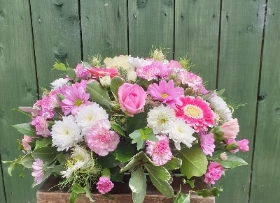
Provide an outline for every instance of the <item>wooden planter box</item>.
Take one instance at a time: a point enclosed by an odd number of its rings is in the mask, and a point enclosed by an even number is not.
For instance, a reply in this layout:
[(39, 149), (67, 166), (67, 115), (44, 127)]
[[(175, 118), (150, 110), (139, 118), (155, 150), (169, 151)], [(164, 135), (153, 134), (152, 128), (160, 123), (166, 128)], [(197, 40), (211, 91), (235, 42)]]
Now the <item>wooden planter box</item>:
[[(65, 191), (59, 191), (56, 187), (52, 187), (58, 183), (58, 179), (54, 178), (55, 177), (50, 177), (42, 186), (37, 192), (37, 203), (68, 203), (69, 196), (70, 194)], [(94, 189), (92, 192), (92, 197), (96, 203), (133, 203), (130, 189), (127, 183), (115, 183), (114, 187), (110, 193), (110, 197), (114, 199), (113, 200), (103, 196)], [(144, 203), (172, 203), (172, 199), (166, 197), (159, 193), (155, 187), (151, 183), (147, 183), (147, 194)], [(191, 194), (191, 203), (215, 203), (215, 198), (213, 197), (204, 198), (196, 195), (197, 194)], [(90, 203), (90, 201), (84, 196), (86, 195), (81, 195), (77, 201), (77, 203)], [(202, 182), (196, 181), (196, 189), (202, 189), (208, 187)], [(174, 180), (172, 185), (175, 191), (179, 191), (179, 184), (176, 185), (176, 180)], [(182, 191), (185, 192), (189, 190), (185, 185), (182, 187)]]

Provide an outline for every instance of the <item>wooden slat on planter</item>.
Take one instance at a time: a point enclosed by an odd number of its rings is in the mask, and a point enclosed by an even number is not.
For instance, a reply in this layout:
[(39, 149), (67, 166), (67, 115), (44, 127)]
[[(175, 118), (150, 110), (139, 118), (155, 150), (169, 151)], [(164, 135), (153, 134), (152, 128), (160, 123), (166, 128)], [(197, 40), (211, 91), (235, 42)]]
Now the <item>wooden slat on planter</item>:
[(220, 0), (203, 1), (185, 0), (175, 0), (175, 38), (174, 36), (175, 43), (175, 58), (188, 56), (195, 65), (191, 71), (193, 71), (203, 77), (203, 78), (206, 83), (207, 88), (212, 89), (216, 89), (216, 79), (218, 51), (219, 28), (220, 12)]
[(141, 0), (136, 0), (132, 1), (128, 1), (128, 9), (129, 31), (129, 52), (132, 56), (147, 57), (152, 47), (152, 45), (158, 47), (160, 46), (168, 49), (167, 59), (171, 59), (173, 57), (173, 53), (174, 21), (174, 0), (155, 1)]
[[(55, 177), (50, 177), (43, 185), (37, 193), (37, 203), (67, 203), (70, 195), (67, 191), (62, 191), (58, 192), (56, 188), (51, 188), (58, 183), (58, 179), (54, 178)], [(133, 203), (132, 199), (131, 192), (128, 185), (128, 180), (124, 183), (115, 183), (114, 187), (110, 193), (110, 197), (114, 199), (110, 199), (100, 194), (95, 190), (92, 191), (92, 197), (96, 202), (101, 203)], [(147, 184), (147, 194), (144, 203), (172, 203), (172, 199), (164, 197), (163, 195), (159, 193), (155, 187), (149, 182)], [(191, 203), (215, 203), (215, 198), (213, 197), (204, 198), (196, 195), (197, 194), (191, 194)], [(202, 189), (208, 187), (202, 182), (196, 179), (196, 189)], [(91, 203), (85, 196), (86, 195), (81, 195), (77, 203)], [(173, 184), (174, 191), (179, 191), (179, 187), (178, 180), (174, 179)], [(189, 189), (185, 184), (182, 188), (182, 192), (187, 192)]]
[(104, 57), (112, 57), (116, 55), (124, 55), (128, 54), (128, 47), (127, 24), (127, 4), (126, 0), (82, 0), (81, 3), (81, 24), (82, 28), (83, 50), (83, 60), (88, 62), (88, 58), (94, 56), (92, 55), (100, 54)]
[(258, 116), (256, 133), (255, 150), (253, 165), (250, 202), (279, 202), (280, 196), (278, 191), (280, 175), (279, 171), (280, 167), (279, 149), (280, 147), (280, 98), (280, 68), (279, 70), (280, 59), (279, 55), (280, 51), (280, 39), (279, 26), (274, 26), (280, 22), (280, 5), (278, 0), (269, 0), (267, 6), (267, 16), (265, 26), (264, 45), (262, 61), (261, 79), (260, 84), (258, 108)]
[(248, 202), (248, 196), (250, 182), (251, 164), (251, 158), (253, 150), (254, 130), (255, 126), (256, 106), (258, 89), (261, 47), (265, 8), (265, 0), (248, 1), (240, 0), (222, 1), (221, 28), (220, 49), (218, 79), (218, 89), (226, 88), (223, 96), (231, 103), (236, 103), (247, 104), (234, 112), (234, 117), (238, 118), (240, 130), (237, 140), (245, 138), (249, 139), (250, 143), (250, 152), (238, 154), (250, 164), (249, 166), (240, 167), (226, 173), (226, 177), (221, 181), (224, 191), (216, 200), (221, 203), (228, 202), (239, 203)]
[[(37, 98), (36, 94), (37, 90), (32, 39), (32, 29), (30, 16), (29, 1), (10, 1), (0, 0), (0, 85), (0, 147), (1, 159), (4, 161), (13, 160), (22, 152), (17, 149), (16, 139), (22, 139), (23, 136), (14, 129), (12, 125), (19, 123), (29, 122), (29, 118), (11, 109), (18, 107), (19, 105), (28, 106), (32, 104)], [(7, 203), (28, 202), (35, 202), (35, 190), (30, 188), (34, 178), (30, 178), (30, 173), (26, 171), (24, 179), (19, 178), (19, 174), (23, 171), (19, 168), (14, 171), (12, 178), (8, 175), (7, 170), (9, 165), (2, 163)], [(5, 198), (0, 191), (0, 203), (5, 202)]]

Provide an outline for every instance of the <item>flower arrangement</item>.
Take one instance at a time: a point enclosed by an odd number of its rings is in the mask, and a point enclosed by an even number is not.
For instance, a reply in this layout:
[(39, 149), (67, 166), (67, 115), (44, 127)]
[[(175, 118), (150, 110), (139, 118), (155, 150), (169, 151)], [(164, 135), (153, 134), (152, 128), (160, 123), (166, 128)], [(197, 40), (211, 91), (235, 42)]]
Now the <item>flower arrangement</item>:
[[(245, 152), (249, 150), (247, 139), (236, 140), (239, 129), (238, 120), (232, 116), (232, 109), (221, 96), (222, 91), (208, 90), (204, 87), (202, 78), (188, 70), (192, 65), (188, 58), (181, 58), (177, 61), (173, 60), (167, 61), (161, 49), (155, 49), (147, 59), (122, 56), (111, 58), (105, 58), (102, 64), (100, 55), (93, 57), (91, 63), (81, 62), (73, 69), (67, 64), (56, 62), (54, 68), (65, 72), (67, 77), (58, 79), (51, 83), (51, 91), (44, 90), (42, 97), (31, 107), (19, 107), (19, 111), (31, 117), (31, 122), (14, 125), (17, 130), (24, 135), (22, 140), (18, 142), (19, 148), (24, 154), (13, 161), (5, 161), (11, 164), (8, 169), (9, 175), (18, 163), (30, 169), (34, 178), (34, 186), (41, 183), (52, 174), (61, 177), (60, 187), (70, 186), (70, 202), (75, 202), (80, 193), (85, 193), (88, 198), (93, 201), (90, 195), (91, 188), (96, 187), (101, 194), (107, 194), (114, 186), (114, 182), (122, 182), (124, 174), (130, 174), (129, 185), (131, 189), (133, 201), (137, 203), (143, 202), (146, 194), (146, 182), (147, 176), (156, 188), (164, 195), (174, 199), (174, 202), (187, 202), (190, 194), (182, 194), (179, 190), (175, 196), (171, 183), (174, 176), (182, 176), (182, 184), (194, 184), (193, 177), (201, 177), (206, 184), (215, 184), (226, 170), (239, 166), (248, 164), (234, 154), (238, 151)], [(217, 195), (222, 190), (214, 187), (210, 190), (202, 190), (197, 192), (201, 196)]]

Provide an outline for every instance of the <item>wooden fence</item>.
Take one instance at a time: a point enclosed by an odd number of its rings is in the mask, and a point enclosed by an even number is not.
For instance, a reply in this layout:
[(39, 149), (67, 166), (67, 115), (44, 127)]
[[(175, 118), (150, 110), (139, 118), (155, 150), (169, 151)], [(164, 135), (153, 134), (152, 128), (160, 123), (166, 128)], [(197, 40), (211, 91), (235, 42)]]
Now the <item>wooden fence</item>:
[[(34, 103), (40, 93), (40, 87), (49, 87), (49, 83), (57, 76), (57, 72), (50, 70), (56, 59), (67, 60), (72, 67), (81, 60), (87, 61), (90, 56), (99, 53), (105, 56), (111, 56), (125, 54), (142, 57), (147, 56), (152, 45), (168, 48), (168, 59), (189, 55), (195, 65), (193, 71), (200, 74), (207, 82), (207, 88), (227, 89), (225, 93), (227, 100), (247, 104), (234, 112), (239, 119), (241, 131), (238, 139), (249, 138), (250, 142), (250, 151), (243, 156), (250, 166), (241, 167), (228, 172), (226, 178), (218, 184), (223, 186), (224, 191), (217, 199), (218, 203), (228, 202), (237, 203), (279, 202), (280, 159), (278, 149), (280, 145), (280, 55), (280, 4), (278, 0), (92, 0), (0, 0), (0, 160), (11, 160), (19, 154), (17, 150), (16, 139), (22, 138), (10, 125), (29, 121), (25, 117), (10, 109), (20, 106), (28, 106)], [(36, 202), (35, 194), (36, 188), (32, 190), (30, 186), (33, 181), (29, 172), (24, 172), (25, 178), (21, 179), (17, 176), (23, 172), (18, 168), (10, 178), (7, 172), (7, 165), (0, 163), (0, 202), (13, 203), (31, 203)]]

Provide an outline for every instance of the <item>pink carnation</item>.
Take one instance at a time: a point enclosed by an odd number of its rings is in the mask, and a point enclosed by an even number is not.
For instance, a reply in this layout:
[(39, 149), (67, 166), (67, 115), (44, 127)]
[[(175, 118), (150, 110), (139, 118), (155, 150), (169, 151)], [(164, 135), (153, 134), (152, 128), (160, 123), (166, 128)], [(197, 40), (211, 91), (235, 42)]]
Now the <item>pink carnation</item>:
[(249, 145), (248, 147), (249, 141), (246, 139), (242, 139), (244, 140), (237, 141), (238, 148), (243, 152), (245, 152), (249, 151)]
[(146, 142), (147, 146), (147, 154), (149, 154), (155, 164), (155, 165), (159, 166), (164, 164), (168, 162), (172, 157), (172, 155), (169, 144), (169, 140), (167, 136), (159, 136), (159, 135), (155, 137), (159, 138), (157, 142), (148, 141)]
[(90, 74), (87, 67), (84, 67), (82, 63), (81, 63), (77, 64), (77, 65), (74, 71), (75, 71), (77, 77), (78, 77), (82, 79), (87, 79), (90, 75)]
[(229, 140), (225, 140), (225, 142), (227, 146), (226, 148), (232, 153), (235, 153), (239, 151), (239, 149), (237, 143), (235, 139), (227, 139)]
[(200, 144), (201, 147), (205, 155), (209, 155), (212, 156), (212, 154), (214, 151), (215, 146), (214, 141), (215, 143), (214, 136), (212, 133), (205, 134), (207, 133), (199, 132)]
[(160, 77), (164, 78), (169, 75), (171, 69), (170, 69), (165, 65), (162, 62), (158, 61), (154, 61), (150, 64), (142, 67), (140, 67), (136, 69), (136, 73), (139, 78), (142, 78), (146, 80), (150, 81), (154, 79), (158, 79), (158, 77)]
[(225, 135), (223, 135), (225, 139), (235, 139), (239, 131), (239, 127), (237, 119), (235, 118), (236, 119), (232, 119), (222, 125), (220, 129), (224, 134)]
[(46, 137), (50, 136), (51, 133), (50, 132), (48, 128), (48, 124), (47, 120), (43, 117), (45, 116), (38, 116), (34, 118), (33, 118), (31, 122), (31, 125), (35, 126), (36, 134), (38, 135), (42, 135), (40, 136)]
[(93, 151), (100, 156), (104, 156), (108, 155), (108, 153), (115, 150), (120, 140), (119, 136), (116, 132), (108, 130), (111, 128), (109, 120), (104, 119), (106, 120), (100, 120), (96, 122), (96, 124), (89, 129), (86, 134), (86, 141), (89, 148)]
[(114, 186), (114, 185), (108, 177), (102, 176), (101, 178), (100, 176), (98, 183), (97, 182), (97, 187), (98, 191), (102, 194), (108, 193)]
[(31, 146), (28, 144), (33, 141), (33, 138), (29, 136), (25, 135), (24, 134), (24, 138), (22, 140), (22, 145), (24, 149), (24, 150), (29, 151), (27, 150), (31, 150)]
[(219, 180), (223, 172), (223, 166), (216, 162), (210, 162), (210, 164), (208, 166), (207, 173), (206, 171), (204, 182), (208, 184), (211, 183), (211, 184), (215, 184), (215, 181)]
[(37, 160), (36, 158), (32, 165), (33, 172), (30, 174), (33, 176), (36, 183), (36, 184), (40, 184), (42, 181), (44, 176), (43, 165), (43, 161), (41, 159), (37, 158)]

